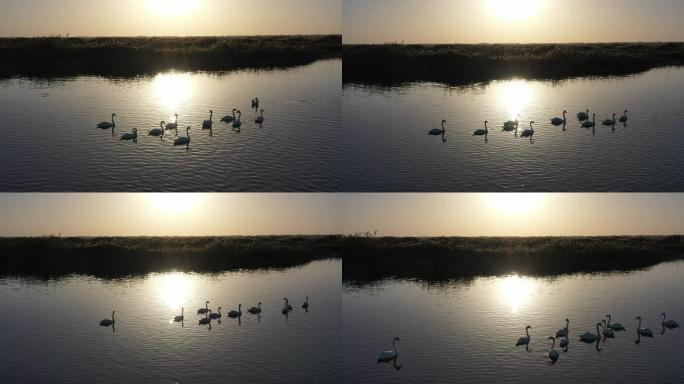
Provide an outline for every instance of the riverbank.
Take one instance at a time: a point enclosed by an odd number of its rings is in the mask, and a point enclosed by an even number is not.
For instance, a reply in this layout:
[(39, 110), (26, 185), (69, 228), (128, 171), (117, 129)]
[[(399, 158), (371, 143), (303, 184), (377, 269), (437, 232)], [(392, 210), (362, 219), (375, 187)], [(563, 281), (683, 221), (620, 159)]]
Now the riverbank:
[(318, 60), (341, 57), (341, 35), (327, 35), (322, 36), (255, 36), (233, 37), (73, 37), (0, 38), (0, 76), (56, 76), (79, 75), (128, 76), (172, 70), (186, 71), (209, 70), (228, 70), (248, 68), (283, 68), (309, 64)]
[(460, 85), (516, 77), (530, 79), (559, 79), (588, 76), (611, 76), (635, 74), (657, 67), (684, 65), (684, 43), (607, 43), (603, 44), (543, 44), (415, 45), (395, 44), (373, 45), (344, 45), (342, 49), (344, 62), (343, 83), (348, 84), (392, 86), (417, 82), (437, 82), (453, 85)]

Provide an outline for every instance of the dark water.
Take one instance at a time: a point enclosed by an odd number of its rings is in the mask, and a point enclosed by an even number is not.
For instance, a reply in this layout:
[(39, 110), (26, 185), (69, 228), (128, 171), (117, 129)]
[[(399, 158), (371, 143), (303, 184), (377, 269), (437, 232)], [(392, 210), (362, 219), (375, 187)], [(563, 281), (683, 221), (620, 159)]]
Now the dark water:
[[(15, 191), (339, 191), (342, 179), (339, 162), (341, 150), (341, 60), (327, 60), (294, 69), (270, 71), (240, 71), (220, 73), (162, 73), (155, 76), (130, 79), (111, 79), (96, 77), (81, 77), (46, 80), (13, 79), (0, 81), (0, 122), (3, 137), (0, 141), (0, 190)], [(172, 122), (174, 113), (179, 113), (179, 127), (192, 126), (190, 150), (173, 146), (175, 132), (171, 131), (164, 140), (147, 135), (150, 129), (159, 127), (160, 121)], [(241, 109), (243, 126), (239, 134), (221, 122), (221, 117), (230, 114), (233, 108)], [(258, 96), (265, 113), (265, 122), (261, 127), (254, 123), (256, 113), (251, 108), (251, 98)], [(115, 132), (95, 128), (97, 123), (109, 120), (112, 112), (118, 114)], [(135, 128), (139, 130), (138, 143), (119, 141), (120, 135)], [(215, 111), (213, 131), (201, 130), (202, 122), (209, 117), (210, 108)], [(185, 129), (179, 129), (179, 135), (185, 136)]]
[[(144, 277), (119, 280), (101, 280), (79, 276), (47, 282), (28, 281), (6, 278), (0, 279), (0, 310), (3, 314), (0, 324), (0, 383), (151, 382), (169, 383), (242, 381), (249, 382), (305, 382), (314, 377), (324, 382), (340, 382), (339, 336), (341, 325), (341, 260), (313, 262), (302, 267), (282, 271), (234, 272), (208, 275), (177, 273), (152, 274)], [(211, 301), (209, 308), (223, 307), (224, 320), (213, 321), (211, 328), (198, 325), (197, 308), (203, 307), (205, 299)], [(224, 318), (228, 311), (236, 308), (240, 302), (245, 313), (240, 321)], [(115, 329), (98, 326), (100, 319), (110, 318), (112, 309), (116, 309)], [(281, 314), (283, 296), (290, 299), (294, 310), (287, 318)], [(245, 312), (260, 301), (264, 304), (261, 319)], [(184, 305), (186, 322), (173, 324), (173, 317), (180, 314)], [(301, 307), (306, 295), (310, 297), (310, 308), (307, 314)]]
[[(681, 353), (684, 331), (680, 328), (661, 334), (661, 312), (668, 312), (668, 317), (684, 323), (684, 292), (681, 288), (684, 262), (661, 264), (647, 270), (621, 274), (568, 275), (554, 278), (536, 278), (512, 275), (435, 284), (426, 281), (386, 280), (370, 286), (345, 285), (343, 289), (343, 337), (342, 348), (344, 380), (349, 383), (384, 382), (506, 382), (613, 383), (634, 382), (681, 383), (684, 379)], [(588, 331), (596, 333), (595, 325), (608, 313), (613, 314), (613, 322), (622, 323), (628, 330), (598, 345), (580, 343), (577, 336)], [(570, 318), (570, 344), (567, 352), (561, 352), (557, 363), (551, 366), (546, 355), (550, 344), (546, 339), (565, 326), (565, 318)], [(377, 364), (375, 358), (378, 352), (390, 349), (395, 336), (399, 336), (397, 365), (402, 367), (396, 371), (392, 364)], [(635, 316), (643, 317), (643, 326), (652, 328), (655, 338), (637, 338)], [(524, 327), (532, 325), (530, 351), (514, 346), (518, 338), (525, 335)]]
[[(499, 81), (468, 87), (447, 87), (436, 84), (423, 84), (387, 89), (371, 87), (344, 86), (343, 98), (345, 190), (350, 191), (467, 191), (471, 192), (528, 191), (572, 192), (577, 191), (680, 191), (684, 189), (684, 160), (681, 149), (684, 145), (684, 114), (681, 103), (684, 98), (684, 68), (664, 68), (629, 77), (576, 79), (563, 81), (533, 81), (519, 80)], [(537, 121), (534, 143), (502, 131), (502, 123), (517, 116), (521, 114), (520, 130), (527, 128), (531, 120)], [(595, 130), (581, 128), (575, 114), (588, 108), (596, 114), (597, 126)], [(615, 112), (619, 118), (625, 109), (630, 110), (628, 126), (602, 127), (601, 123)], [(428, 137), (427, 131), (439, 127), (442, 119), (448, 120), (445, 145), (439, 137)], [(568, 122), (565, 128), (551, 126), (550, 119), (562, 115), (563, 110), (568, 110)], [(472, 136), (474, 129), (482, 128), (485, 120), (490, 122), (488, 140)]]

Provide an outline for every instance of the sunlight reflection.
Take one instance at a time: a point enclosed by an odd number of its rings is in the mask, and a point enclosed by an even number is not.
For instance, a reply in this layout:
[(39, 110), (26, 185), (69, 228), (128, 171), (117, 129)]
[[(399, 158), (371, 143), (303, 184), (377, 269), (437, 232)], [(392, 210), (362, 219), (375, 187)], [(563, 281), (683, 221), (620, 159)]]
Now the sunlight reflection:
[[(529, 82), (522, 80), (515, 80), (511, 81), (508, 81), (497, 84), (498, 88), (495, 93), (507, 114), (507, 119), (514, 120), (520, 113), (521, 119), (525, 119), (524, 113), (535, 97), (534, 91)], [(529, 120), (521, 121), (521, 127), (524, 127)]]
[(497, 213), (502, 213), (511, 216), (520, 216), (522, 215), (531, 216), (535, 215), (544, 208), (549, 195), (542, 193), (490, 193), (481, 195), (486, 200), (485, 203), (498, 211)]
[(172, 114), (176, 113), (179, 107), (192, 97), (193, 89), (191, 75), (186, 73), (164, 73), (156, 75), (153, 81), (155, 96), (159, 101), (171, 114), (168, 118), (167, 122), (173, 122), (175, 118)]
[(183, 214), (197, 207), (201, 200), (207, 196), (203, 194), (193, 193), (150, 193), (144, 194), (144, 198), (149, 202), (151, 207), (156, 208), (159, 212), (171, 215), (178, 215)]
[[(170, 273), (160, 277), (158, 285), (158, 291), (161, 298), (170, 310), (177, 311), (179, 315), (181, 307), (187, 304), (187, 298), (192, 295), (193, 285), (191, 278), (187, 274), (181, 273)], [(186, 314), (190, 310), (186, 305)]]
[(507, 304), (513, 313), (516, 313), (529, 302), (536, 285), (531, 279), (526, 278), (522, 278), (517, 275), (512, 275), (499, 280), (497, 281), (497, 296)]

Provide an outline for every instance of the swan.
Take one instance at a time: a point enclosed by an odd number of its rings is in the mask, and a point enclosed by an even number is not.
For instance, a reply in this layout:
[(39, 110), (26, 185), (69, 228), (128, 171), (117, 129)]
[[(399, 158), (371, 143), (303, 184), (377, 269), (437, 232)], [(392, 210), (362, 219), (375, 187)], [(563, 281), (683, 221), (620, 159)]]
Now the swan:
[(204, 318), (200, 319), (198, 323), (200, 325), (206, 324), (210, 324), (211, 320), (209, 317), (208, 316), (210, 316), (212, 311), (210, 310), (208, 310), (207, 315), (209, 315), (204, 317), (206, 318)]
[(484, 124), (484, 129), (478, 129), (474, 131), (473, 136), (487, 136), (488, 134), (488, 126), (487, 128), (488, 121), (485, 121)]
[(130, 133), (126, 133), (121, 135), (120, 140), (128, 141), (129, 140), (133, 140), (137, 139), (137, 128), (133, 128), (132, 132)]
[(569, 337), (567, 336), (562, 338), (561, 339), (559, 344), (561, 348), (565, 348), (567, 353), (567, 348), (569, 344)]
[(628, 120), (628, 115), (627, 117), (628, 110), (625, 110), (623, 116), (620, 117), (619, 121), (623, 123), (626, 123)]
[(581, 121), (585, 121), (589, 119), (589, 109), (587, 109), (586, 112), (580, 112), (577, 114), (577, 118)]
[(258, 97), (256, 97), (256, 98), (252, 100), (252, 106), (251, 108), (258, 110), (260, 102)]
[(232, 125), (233, 128), (240, 128), (242, 123), (240, 119), (241, 119), (241, 111), (237, 110), (236, 113), (238, 114), (237, 119), (235, 119)]
[(105, 319), (101, 320), (99, 325), (102, 326), (109, 327), (109, 326), (114, 324), (115, 322), (115, 317), (114, 319), (115, 312), (113, 309), (112, 314), (112, 318), (110, 319)]
[(554, 363), (558, 360), (559, 356), (559, 352), (555, 350), (555, 344), (556, 340), (555, 337), (551, 336), (546, 340), (552, 340), (552, 344), (549, 353), (548, 351), (548, 356), (553, 363)]
[(292, 309), (292, 307), (290, 306), (287, 298), (284, 298), (284, 306), (282, 310), (283, 315), (284, 314), (288, 314)]
[(529, 137), (531, 142), (535, 132), (533, 126), (534, 123), (536, 122), (532, 121), (530, 123), (530, 128), (523, 131), (521, 135), (521, 138), (525, 138)]
[(528, 345), (530, 341), (530, 336), (528, 330), (533, 328), (529, 325), (525, 327), (526, 336), (522, 337), (519, 338), (516, 344), (516, 346), (524, 345)]
[(377, 357), (377, 363), (393, 361), (397, 356), (398, 358), (398, 352), (396, 348), (396, 342), (401, 340), (400, 339), (399, 337), (395, 337), (393, 340), (392, 344), (393, 350), (389, 351), (385, 351), (378, 354)]
[(238, 309), (237, 311), (233, 310), (232, 310), (228, 313), (228, 317), (230, 318), (234, 318), (241, 317), (242, 313), (241, 308), (241, 304), (239, 304)]
[(431, 136), (439, 136), (444, 134), (445, 132), (445, 125), (447, 122), (446, 120), (442, 120), (441, 125), (441, 129), (437, 128), (430, 130), (428, 134)]
[(605, 119), (602, 124), (602, 125), (607, 126), (614, 126), (616, 123), (616, 115), (614, 112), (612, 115), (612, 119)]
[(210, 302), (211, 301), (206, 301), (205, 304), (205, 308), (200, 308), (197, 310), (197, 314), (207, 314), (205, 313), (209, 312), (208, 305)]
[(666, 316), (666, 314), (665, 313), (661, 313), (661, 316), (663, 316), (663, 320), (662, 320), (661, 324), (669, 329), (673, 329), (679, 327), (679, 323), (673, 320), (665, 320)]
[(152, 129), (153, 130), (149, 131), (148, 136), (163, 136), (164, 134), (164, 126), (165, 122), (161, 120), (160, 124), (160, 128)]
[(569, 321), (570, 320), (566, 318), (566, 326), (562, 329), (558, 330), (556, 333), (556, 337), (567, 337), (568, 335)]
[(235, 119), (235, 115), (236, 109), (233, 109), (232, 112), (232, 117), (231, 115), (227, 115), (222, 118), (221, 121), (224, 123), (232, 123)]
[(173, 130), (178, 128), (178, 114), (175, 114), (175, 121), (174, 123), (170, 123), (166, 124), (165, 130)]
[(614, 338), (614, 331), (611, 329), (607, 327), (607, 323), (605, 319), (602, 322), (602, 333), (605, 338)]
[(594, 112), (592, 119), (592, 121), (587, 120), (582, 123), (582, 127), (585, 128), (592, 128), (596, 126), (595, 119), (596, 114)]
[(286, 298), (284, 298), (284, 299), (286, 303), (286, 306), (290, 312), (291, 310), (292, 312), (293, 308), (289, 303), (289, 300)]
[(174, 322), (182, 322), (184, 319), (184, 307), (182, 307), (182, 310), (181, 315), (177, 316), (174, 317)]
[(190, 136), (189, 131), (191, 128), (189, 125), (186, 129), (187, 135), (186, 137), (181, 137), (177, 138), (174, 142), (174, 146), (185, 145), (189, 145), (189, 144), (191, 140)]
[(586, 332), (583, 334), (578, 337), (580, 337), (580, 341), (582, 341), (586, 343), (592, 343), (595, 341), (600, 339), (600, 332), (599, 328), (601, 325), (601, 323), (597, 323), (596, 326), (596, 334), (594, 334), (590, 332)]
[(205, 129), (211, 129), (213, 125), (213, 110), (210, 110), (210, 116), (209, 120), (204, 120), (203, 123), (202, 128)]
[(648, 328), (642, 328), (641, 326), (642, 320), (640, 316), (636, 316), (635, 320), (638, 320), (637, 333), (641, 336), (649, 337), (653, 337), (653, 331)]
[(518, 114), (515, 121), (510, 120), (503, 123), (503, 127), (505, 131), (509, 131), (518, 128), (519, 124), (519, 122), (520, 114)]
[(262, 303), (260, 301), (257, 306), (258, 307), (252, 307), (248, 309), (248, 312), (252, 314), (258, 314), (262, 312), (261, 307)]
[(112, 128), (116, 126), (114, 119), (114, 117), (118, 116), (115, 114), (117, 113), (112, 113), (111, 118), (112, 121), (110, 122), (102, 122), (98, 124), (97, 123), (97, 128), (106, 129)]
[(302, 308), (307, 309), (308, 309), (309, 305), (308, 300), (308, 296), (306, 296), (306, 300), (305, 301), (302, 305)]
[(607, 327), (613, 330), (614, 331), (624, 331), (626, 330), (622, 324), (618, 323), (611, 324), (611, 318), (612, 318), (610, 314), (607, 314), (606, 316), (608, 320), (607, 325)]
[(217, 309), (218, 313), (212, 313), (208, 316), (212, 319), (217, 319), (221, 318), (221, 311), (222, 307), (219, 306)]
[(256, 117), (255, 122), (257, 124), (263, 124), (264, 122), (264, 116), (263, 118), (264, 109), (261, 109), (260, 114), (260, 116)]
[(563, 113), (563, 118), (556, 117), (552, 119), (551, 120), (551, 124), (555, 126), (559, 126), (567, 123), (567, 119), (566, 117), (567, 111), (564, 110)]

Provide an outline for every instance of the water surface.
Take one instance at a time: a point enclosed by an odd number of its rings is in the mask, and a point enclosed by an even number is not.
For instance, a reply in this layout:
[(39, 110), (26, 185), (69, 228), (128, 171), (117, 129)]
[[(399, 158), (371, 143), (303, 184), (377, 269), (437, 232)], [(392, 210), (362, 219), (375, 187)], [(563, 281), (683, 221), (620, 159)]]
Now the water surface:
[[(470, 192), (529, 191), (575, 192), (584, 191), (684, 191), (684, 159), (681, 154), (684, 141), (682, 101), (684, 97), (684, 68), (660, 68), (635, 76), (608, 78), (589, 78), (558, 81), (532, 81), (516, 79), (461, 87), (450, 87), (430, 83), (391, 88), (344, 86), (343, 97), (345, 190), (350, 191), (466, 191)], [(513, 132), (502, 132), (502, 123), (515, 117), (521, 115), (521, 131), (532, 120), (537, 121), (534, 142), (515, 137)], [(575, 115), (588, 108), (597, 113), (595, 130), (582, 128)], [(617, 124), (614, 128), (601, 126), (602, 121), (615, 113), (620, 117), (625, 109), (630, 111), (628, 125)], [(426, 135), (430, 129), (439, 127), (443, 118), (447, 120), (446, 144), (440, 138)], [(563, 109), (569, 112), (566, 128), (550, 125), (550, 119), (562, 115)], [(472, 136), (474, 129), (482, 128), (485, 120), (490, 122), (488, 140)]]
[[(340, 381), (338, 340), (341, 326), (341, 260), (314, 261), (302, 267), (283, 270), (226, 272), (217, 274), (162, 273), (117, 280), (103, 280), (81, 276), (49, 281), (36, 281), (7, 278), (0, 279), (0, 310), (4, 314), (0, 325), (0, 376), (3, 383), (39, 383), (88, 382), (109, 383), (146, 381), (165, 383), (233, 381), (258, 382), (306, 382), (312, 377), (331, 383)], [(198, 325), (197, 307), (203, 307), (205, 299), (211, 301), (209, 308), (223, 307), (224, 320), (212, 322), (211, 328)], [(243, 312), (260, 301), (264, 304), (261, 318), (245, 313), (240, 321), (224, 318), (227, 312), (242, 302)], [(281, 314), (283, 296), (291, 300), (294, 310), (287, 318)], [(110, 317), (112, 309), (116, 309), (114, 328), (99, 327), (99, 320)], [(173, 324), (173, 317), (180, 314), (184, 305), (186, 321)], [(305, 297), (310, 295), (310, 308), (307, 314), (301, 307)]]
[[(341, 105), (341, 60), (324, 60), (310, 65), (284, 70), (248, 70), (228, 72), (172, 72), (143, 77), (119, 79), (85, 76), (44, 80), (17, 78), (0, 81), (0, 124), (4, 133), (0, 145), (0, 190), (14, 191), (337, 191), (341, 188), (340, 145)], [(177, 112), (181, 129), (192, 125), (190, 147), (173, 147), (176, 132), (172, 131), (162, 140), (147, 135), (149, 130), (159, 127), (160, 121), (172, 122)], [(241, 109), (243, 125), (239, 133), (220, 122), (221, 117), (230, 114), (233, 108)], [(256, 112), (250, 108), (252, 97), (258, 97), (265, 112), (265, 123), (260, 126), (254, 123)], [(116, 128), (112, 131), (95, 128), (97, 123), (109, 120), (111, 113), (117, 113)], [(135, 128), (139, 130), (138, 143), (119, 141), (120, 135)], [(200, 129), (211, 108), (215, 111), (212, 131)], [(184, 137), (185, 128), (177, 133)]]
[[(537, 278), (514, 274), (435, 283), (423, 280), (384, 280), (371, 285), (344, 284), (343, 293), (343, 338), (342, 347), (344, 381), (350, 383), (385, 382), (542, 382), (550, 380), (554, 382), (612, 383), (637, 382), (681, 383), (684, 379), (684, 368), (681, 364), (681, 347), (684, 342), (684, 330), (677, 329), (661, 334), (660, 313), (664, 311), (682, 324), (684, 320), (684, 292), (681, 288), (684, 262), (661, 264), (647, 270), (627, 273), (569, 275), (551, 278)], [(578, 335), (587, 331), (596, 332), (594, 325), (610, 312), (614, 322), (621, 322), (627, 329), (597, 346), (578, 342)], [(546, 355), (550, 344), (545, 340), (565, 325), (565, 318), (569, 318), (571, 339), (567, 352), (561, 352), (558, 362), (551, 366)], [(390, 364), (376, 364), (376, 353), (389, 349), (394, 336), (399, 336), (397, 370)], [(634, 317), (639, 315), (644, 319), (643, 325), (655, 331), (655, 338), (636, 338)], [(532, 326), (529, 350), (514, 345), (528, 324)]]

